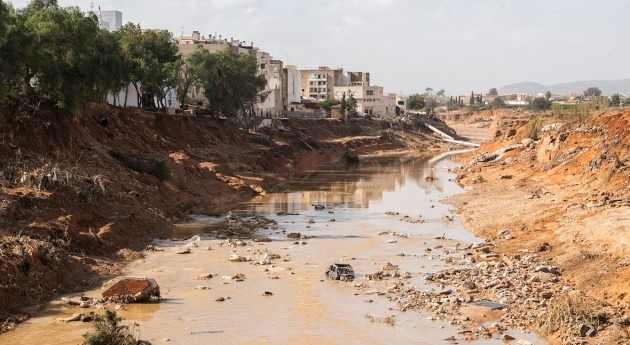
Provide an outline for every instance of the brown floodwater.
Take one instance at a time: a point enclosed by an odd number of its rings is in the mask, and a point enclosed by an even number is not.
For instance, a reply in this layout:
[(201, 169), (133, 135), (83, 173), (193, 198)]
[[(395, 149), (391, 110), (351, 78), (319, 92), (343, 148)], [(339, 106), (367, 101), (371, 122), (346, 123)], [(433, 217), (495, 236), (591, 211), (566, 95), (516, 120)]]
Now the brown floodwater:
[[(195, 216), (174, 228), (173, 238), (181, 239), (200, 234), (202, 242), (186, 256), (175, 253), (188, 242), (177, 240), (156, 240), (154, 244), (165, 251), (146, 254), (145, 259), (132, 263), (125, 269), (124, 275), (153, 277), (159, 283), (164, 300), (160, 303), (126, 305), (119, 313), (129, 323), (139, 323), (135, 330), (141, 338), (158, 344), (453, 344), (443, 339), (453, 336), (461, 340), (457, 326), (450, 326), (447, 320), (430, 320), (430, 314), (416, 311), (399, 312), (392, 294), (387, 294), (387, 282), (367, 282), (363, 275), (377, 272), (388, 262), (399, 266), (401, 272), (409, 272), (412, 277), (404, 284), (423, 290), (438, 289), (421, 279), (424, 274), (452, 267), (439, 258), (446, 254), (438, 250), (426, 255), (424, 249), (482, 241), (463, 229), (457, 214), (452, 222), (444, 218), (452, 215), (450, 208), (439, 200), (464, 190), (448, 179), (454, 177), (447, 170), (455, 165), (447, 158), (390, 159), (352, 165), (327, 165), (296, 179), (285, 192), (273, 194), (239, 205), (231, 213), (245, 218), (260, 215), (276, 220), (278, 226), (260, 230), (257, 235), (272, 238), (272, 242), (247, 242), (247, 246), (232, 248), (211, 234), (225, 226), (225, 217)], [(89, 310), (53, 302), (41, 315), (18, 326), (15, 331), (0, 336), (0, 344), (80, 344), (83, 335), (93, 324), (57, 322), (58, 318)], [(351, 263), (358, 277), (351, 283), (325, 279), (326, 266), (335, 263)], [(260, 261), (263, 252), (279, 254), (283, 259), (275, 259), (273, 265), (258, 265), (251, 262), (228, 262), (229, 256), (234, 253)], [(546, 343), (532, 334), (509, 329), (508, 334), (538, 344)], [(300, 244), (287, 239), (285, 232), (299, 232), (310, 237)], [(486, 344), (504, 344), (496, 338), (459, 343)], [(208, 280), (193, 280), (197, 275), (211, 273), (215, 276)], [(228, 279), (236, 273), (244, 274), (246, 278), (240, 282)], [(408, 235), (404, 237), (378, 234), (385, 231)], [(394, 326), (379, 321), (393, 315)], [(99, 289), (84, 293), (89, 296), (100, 297)], [(323, 204), (327, 210), (314, 210), (313, 204)], [(400, 221), (405, 215), (422, 222)], [(222, 303), (215, 300), (220, 297), (226, 298)], [(399, 212), (396, 217), (386, 212)]]

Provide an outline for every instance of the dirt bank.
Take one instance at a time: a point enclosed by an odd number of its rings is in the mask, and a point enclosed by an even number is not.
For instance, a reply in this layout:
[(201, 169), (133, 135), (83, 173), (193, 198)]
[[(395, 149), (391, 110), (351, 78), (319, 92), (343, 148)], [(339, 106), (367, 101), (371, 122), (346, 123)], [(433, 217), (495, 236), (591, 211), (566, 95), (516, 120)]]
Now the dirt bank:
[[(498, 255), (520, 256), (524, 253), (535, 253), (558, 269), (560, 284), (579, 290), (596, 299), (604, 315), (594, 337), (579, 338), (575, 333), (578, 321), (574, 320), (565, 325), (555, 324), (553, 340), (559, 343), (596, 343), (625, 344), (629, 339), (628, 317), (630, 313), (630, 175), (630, 111), (614, 110), (592, 114), (586, 121), (563, 121), (546, 116), (531, 122), (526, 114), (509, 112), (470, 114), (447, 120), (473, 127), (480, 123), (496, 140), (483, 144), (481, 148), (461, 159), (463, 166), (457, 173), (459, 182), (473, 187), (472, 191), (451, 198), (450, 202), (460, 208), (464, 225), (477, 235), (496, 241)], [(536, 318), (541, 319), (553, 312), (541, 307)]]
[[(139, 257), (138, 251), (154, 238), (168, 235), (174, 221), (192, 213), (218, 213), (226, 211), (237, 202), (276, 190), (296, 174), (317, 164), (340, 159), (344, 152), (361, 155), (378, 155), (384, 152), (425, 152), (445, 149), (431, 133), (414, 131), (400, 123), (396, 126), (376, 121), (358, 121), (344, 123), (334, 120), (274, 120), (273, 127), (245, 134), (228, 121), (214, 118), (173, 116), (136, 110), (126, 110), (110, 107), (96, 107), (80, 118), (72, 119), (52, 111), (42, 111), (36, 115), (9, 120), (0, 117), (0, 320), (6, 320), (0, 332), (11, 328), (13, 323), (29, 316), (43, 303), (65, 292), (84, 289), (119, 272), (125, 262)], [(437, 121), (434, 125), (448, 128)]]

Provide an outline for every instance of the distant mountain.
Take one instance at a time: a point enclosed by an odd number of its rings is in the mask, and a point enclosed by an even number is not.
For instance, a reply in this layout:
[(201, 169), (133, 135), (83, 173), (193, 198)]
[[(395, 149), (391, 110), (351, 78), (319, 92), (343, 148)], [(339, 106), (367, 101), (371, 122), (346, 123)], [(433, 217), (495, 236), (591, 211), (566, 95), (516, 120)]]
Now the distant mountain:
[(611, 95), (616, 93), (623, 94), (630, 94), (630, 79), (621, 79), (619, 80), (603, 80), (581, 81), (551, 85), (545, 85), (534, 82), (522, 82), (504, 86), (498, 89), (498, 94), (523, 93), (533, 95), (537, 95), (549, 91), (555, 95), (567, 95), (572, 93), (581, 94), (590, 87), (597, 87), (601, 90), (603, 95)]

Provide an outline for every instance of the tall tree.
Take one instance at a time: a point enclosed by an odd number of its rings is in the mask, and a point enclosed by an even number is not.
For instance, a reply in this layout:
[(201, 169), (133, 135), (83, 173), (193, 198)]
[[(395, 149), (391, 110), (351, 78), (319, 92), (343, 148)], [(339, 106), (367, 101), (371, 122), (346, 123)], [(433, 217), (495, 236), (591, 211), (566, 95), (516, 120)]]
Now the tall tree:
[(427, 113), (430, 114), (434, 113), (436, 108), (441, 105), (445, 103), (445, 91), (446, 90), (442, 89), (436, 92), (431, 88), (427, 87), (423, 96)]
[(542, 111), (544, 112), (546, 110), (551, 109), (551, 103), (550, 101), (543, 97), (540, 97), (533, 99), (530, 104), (530, 106), (533, 110), (538, 111)]
[(613, 94), (611, 97), (611, 105), (616, 106), (621, 106), (621, 98), (619, 94)]
[(164, 30), (147, 30), (143, 32), (140, 26), (128, 23), (119, 29), (117, 35), (122, 51), (125, 76), (123, 83), (133, 85), (138, 96), (138, 103), (140, 107), (147, 108), (165, 107), (165, 98), (168, 90), (176, 87), (177, 77), (176, 68), (180, 66), (177, 45), (171, 38), (170, 33)]
[(246, 54), (237, 54), (228, 49), (222, 51), (205, 55), (201, 61), (200, 74), (200, 83), (203, 87), (205, 96), (208, 100), (208, 109), (215, 115), (221, 115), (238, 119), (244, 126), (248, 115), (253, 114), (256, 100), (265, 96), (260, 93), (266, 83), (264, 76), (257, 74), (258, 66), (255, 58)]
[(498, 92), (496, 88), (492, 88), (488, 91), (488, 95), (491, 96), (498, 96)]
[(417, 93), (410, 95), (407, 99), (407, 107), (408, 109), (417, 110), (423, 109), (425, 106), (423, 95)]
[(200, 89), (202, 85), (202, 73), (205, 62), (209, 59), (210, 52), (199, 44), (194, 51), (180, 62), (179, 77), (177, 80), (177, 96), (180, 106), (183, 107), (188, 103), (188, 98), (190, 94), (196, 94)]
[(550, 100), (550, 99), (552, 95), (550, 91), (547, 91), (545, 94), (545, 96), (546, 100)]
[(354, 117), (358, 116), (357, 109), (357, 102), (353, 95), (353, 93), (349, 91), (348, 93), (349, 95), (347, 101), (346, 107), (348, 116), (348, 118), (354, 118)]
[(108, 69), (110, 61), (116, 57), (115, 48), (107, 38), (103, 39), (96, 16), (92, 14), (86, 16), (76, 7), (61, 9), (54, 0), (35, 0), (19, 13), (18, 19), (23, 22), (26, 33), (23, 77), (26, 93), (39, 102), (47, 102), (58, 108), (64, 108), (73, 110), (85, 105), (94, 100), (102, 99), (105, 91), (116, 77), (111, 72), (99, 73), (100, 68)]
[(342, 121), (345, 120), (346, 110), (347, 103), (346, 98), (346, 93), (344, 92), (341, 99), (340, 104), (340, 118)]
[(598, 87), (590, 87), (585, 90), (584, 92), (584, 96), (587, 97), (597, 97), (601, 96), (602, 92)]

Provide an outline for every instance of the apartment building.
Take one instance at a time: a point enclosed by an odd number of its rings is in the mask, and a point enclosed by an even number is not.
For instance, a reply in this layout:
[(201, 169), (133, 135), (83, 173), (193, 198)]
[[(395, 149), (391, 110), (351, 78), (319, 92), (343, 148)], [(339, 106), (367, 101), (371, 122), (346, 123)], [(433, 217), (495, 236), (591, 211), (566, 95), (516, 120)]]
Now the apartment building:
[(347, 74), (344, 73), (343, 69), (333, 69), (324, 66), (317, 69), (307, 70), (300, 70), (301, 80), (301, 94), (302, 98), (311, 98), (318, 101), (322, 101), (333, 97), (333, 89), (335, 85), (348, 85), (349, 80)]

